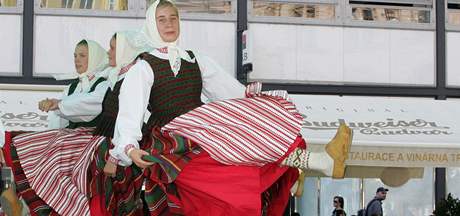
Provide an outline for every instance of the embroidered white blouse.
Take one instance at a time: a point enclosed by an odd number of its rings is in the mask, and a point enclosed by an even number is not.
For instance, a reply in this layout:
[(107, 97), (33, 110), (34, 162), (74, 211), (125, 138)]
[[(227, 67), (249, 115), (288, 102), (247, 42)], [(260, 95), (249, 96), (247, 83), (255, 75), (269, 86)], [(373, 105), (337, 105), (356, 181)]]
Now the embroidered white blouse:
[[(139, 60), (127, 73), (120, 90), (119, 101), (119, 111), (115, 126), (114, 137), (112, 141), (115, 147), (110, 150), (111, 160), (123, 166), (128, 166), (132, 164), (131, 159), (127, 156), (127, 152), (134, 148), (139, 148), (138, 142), (142, 137), (141, 129), (144, 121), (148, 119), (150, 114), (147, 110), (148, 101), (151, 89), (154, 82), (154, 74), (149, 64), (143, 60)], [(197, 61), (201, 71), (203, 84), (202, 93), (202, 100), (203, 102), (235, 98), (240, 98), (245, 96), (245, 86), (241, 84), (214, 61), (210, 58), (202, 55), (195, 54), (195, 59), (191, 59), (187, 54), (188, 58), (184, 59), (190, 62)], [(159, 50), (154, 50), (150, 54), (162, 59), (168, 59), (168, 54), (164, 53)], [(175, 63), (172, 69), (176, 76), (180, 68), (180, 64)]]

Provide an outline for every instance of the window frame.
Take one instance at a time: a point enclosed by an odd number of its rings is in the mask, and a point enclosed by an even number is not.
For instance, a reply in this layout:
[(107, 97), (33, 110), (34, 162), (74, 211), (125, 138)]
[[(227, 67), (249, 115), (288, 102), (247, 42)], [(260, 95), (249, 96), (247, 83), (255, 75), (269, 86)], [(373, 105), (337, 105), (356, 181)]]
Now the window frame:
[[(23, 19), (22, 19), (24, 8), (23, 0), (17, 0), (17, 2), (16, 7), (0, 7), (0, 15), (8, 15), (17, 16), (21, 19), (21, 23), (23, 26)], [(20, 60), (19, 61), (19, 71), (17, 72), (0, 72), (0, 77), (8, 76), (11, 77), (22, 77), (23, 60), (22, 56), (23, 52), (22, 48), (23, 46), (23, 43), (21, 39), (20, 44), (21, 49), (19, 53)], [(23, 37), (23, 29), (21, 28), (19, 37), (22, 39)]]
[(322, 25), (331, 26), (352, 27), (375, 28), (414, 30), (427, 30), (432, 31), (436, 29), (436, 5), (434, 0), (397, 0), (399, 1), (391, 0), (359, 0), (360, 2), (379, 3), (375, 5), (369, 4), (357, 4), (362, 6), (372, 7), (402, 9), (409, 9), (411, 7), (378, 5), (382, 3), (419, 4), (428, 6), (428, 8), (418, 7), (413, 7), (429, 11), (430, 13), (430, 23), (415, 23), (380, 21), (362, 21), (353, 19), (352, 10), (354, 4), (352, 4), (348, 1), (340, 0), (268, 0), (268, 2), (281, 3), (293, 3), (316, 4), (331, 4), (335, 5), (335, 19), (329, 20), (312, 19), (291, 17), (260, 17), (252, 15), (253, 3), (254, 0), (247, 0), (248, 14), (248, 23), (288, 24), (311, 25)]
[(460, 32), (460, 24), (454, 25), (456, 24), (450, 24), (449, 21), (449, 11), (453, 10), (457, 10), (460, 14), (460, 9), (449, 9), (448, 6), (449, 3), (454, 3), (459, 5), (460, 7), (460, 0), (445, 0), (445, 19), (446, 31), (456, 32)]
[(18, 15), (23, 13), (24, 0), (17, 0), (16, 5), (16, 7), (4, 7), (0, 6), (0, 14), (18, 14)]
[(132, 18), (138, 17), (139, 5), (139, 0), (128, 0), (128, 10), (119, 11), (117, 10), (109, 10), (87, 9), (79, 9), (57, 8), (40, 8), (40, 0), (34, 0), (34, 14), (37, 16), (43, 15), (66, 16), (73, 16), (96, 17), (134, 17)]
[(342, 10), (343, 12), (341, 1), (337, 0), (269, 0), (266, 2), (281, 3), (295, 3), (317, 5), (322, 5), (320, 4), (329, 5), (335, 5), (335, 18), (330, 20), (324, 19), (313, 19), (298, 17), (290, 17), (272, 16), (274, 17), (266, 16), (253, 16), (252, 14), (253, 8), (253, 4), (254, 0), (247, 0), (248, 14), (248, 23), (257, 23), (280, 24), (299, 24), (314, 25), (337, 26), (341, 26), (343, 22), (339, 21), (342, 16)]
[[(231, 1), (232, 6), (231, 13), (229, 14), (220, 14), (198, 13), (190, 13), (184, 12), (179, 9), (181, 14), (180, 15), (181, 20), (202, 21), (222, 21), (235, 22), (237, 21), (237, 17), (238, 1), (236, 0), (229, 0), (227, 1)], [(140, 7), (139, 17), (141, 18), (145, 18), (145, 13), (148, 7), (147, 8), (147, 3), (145, 0), (141, 0)]]
[[(416, 9), (426, 10), (430, 12), (430, 23), (410, 23), (404, 22), (382, 21), (370, 21), (354, 20), (352, 12), (353, 5), (357, 5), (362, 7), (379, 8), (404, 9), (410, 9), (410, 7), (384, 5), (360, 4), (352, 4), (348, 3), (345, 7), (345, 15), (344, 26), (349, 27), (354, 27), (377, 28), (393, 29), (416, 30), (425, 30), (432, 31), (436, 29), (436, 19), (435, 21), (436, 13), (436, 4), (423, 4), (426, 5), (431, 5), (432, 8), (412, 7)], [(395, 2), (390, 0), (387, 1), (383, 0), (372, 0), (374, 1), (366, 0), (362, 0), (362, 2), (390, 3)], [(409, 2), (424, 2), (428, 0), (407, 0), (402, 3)]]

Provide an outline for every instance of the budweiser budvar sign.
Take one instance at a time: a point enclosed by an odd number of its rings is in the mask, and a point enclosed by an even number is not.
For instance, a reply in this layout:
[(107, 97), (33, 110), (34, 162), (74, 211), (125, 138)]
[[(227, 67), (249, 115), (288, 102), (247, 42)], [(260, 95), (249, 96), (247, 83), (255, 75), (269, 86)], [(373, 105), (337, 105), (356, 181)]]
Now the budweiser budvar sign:
[(345, 97), (318, 95), (291, 95), (299, 111), (304, 117), (302, 134), (312, 150), (323, 148), (334, 135), (336, 130), (342, 121), (354, 130), (354, 138), (352, 147), (347, 164), (357, 166), (384, 166), (407, 167), (442, 166), (460, 166), (460, 101), (437, 101), (433, 99), (399, 98), (367, 97)]

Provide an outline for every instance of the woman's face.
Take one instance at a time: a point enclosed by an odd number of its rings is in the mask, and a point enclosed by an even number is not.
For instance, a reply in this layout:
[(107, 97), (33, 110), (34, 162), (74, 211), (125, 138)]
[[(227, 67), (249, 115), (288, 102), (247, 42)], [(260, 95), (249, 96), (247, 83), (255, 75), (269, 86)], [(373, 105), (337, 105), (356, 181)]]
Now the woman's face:
[(109, 66), (111, 67), (115, 67), (116, 65), (116, 39), (114, 38), (113, 37), (110, 41), (110, 48), (108, 52), (109, 62)]
[(75, 48), (74, 57), (74, 62), (77, 73), (81, 74), (87, 71), (88, 67), (88, 47), (85, 45), (80, 45)]
[(179, 18), (177, 12), (174, 7), (166, 6), (164, 7), (160, 7), (156, 9), (156, 23), (159, 34), (163, 41), (168, 43), (176, 41), (179, 36), (180, 31), (179, 26)]
[(339, 200), (336, 198), (335, 197), (333, 201), (333, 205), (335, 208), (339, 207)]

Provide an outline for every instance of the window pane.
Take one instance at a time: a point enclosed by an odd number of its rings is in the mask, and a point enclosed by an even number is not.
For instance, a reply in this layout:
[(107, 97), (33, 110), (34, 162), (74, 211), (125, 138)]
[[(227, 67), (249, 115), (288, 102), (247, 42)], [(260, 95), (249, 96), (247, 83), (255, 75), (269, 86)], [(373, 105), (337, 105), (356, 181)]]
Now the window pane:
[(362, 6), (364, 7), (358, 6), (353, 6), (352, 9), (353, 20), (375, 21), (382, 22), (392, 22), (415, 23), (430, 23), (430, 11), (425, 9), (412, 9), (392, 8), (370, 7)]
[(334, 196), (340, 196), (344, 198), (344, 209), (347, 215), (353, 215), (360, 207), (360, 180), (355, 178), (353, 179), (349, 178), (340, 180), (334, 180), (330, 178), (321, 178), (321, 192), (320, 196), (321, 208), (321, 215), (332, 215), (333, 208), (333, 200)]
[[(230, 0), (193, 0), (195, 1), (189, 0), (177, 0), (175, 2), (177, 6), (181, 13), (204, 14), (231, 14), (232, 12), (232, 1)], [(150, 6), (156, 0), (146, 0), (147, 4), (147, 6)]]
[[(2, 29), (0, 39), (0, 46), (2, 50), (0, 53), (0, 75), (20, 75), (21, 55), (21, 49), (22, 39), (21, 35), (22, 25), (22, 16), (18, 15), (8, 15), (0, 14), (0, 29)], [(2, 31), (6, 29), (8, 31)]]
[(296, 3), (278, 3), (268, 2), (260, 0), (253, 1), (252, 16), (260, 16), (291, 17), (297, 17), (313, 19), (335, 19), (335, 5), (329, 4), (318, 4)]
[(74, 73), (75, 69), (73, 57), (75, 46), (81, 39), (88, 38), (97, 41), (103, 47), (107, 48), (111, 37), (114, 32), (122, 30), (141, 28), (143, 20), (139, 19), (102, 18), (94, 17), (58, 16), (36, 16), (35, 22), (34, 49), (34, 76), (49, 76), (52, 74), (69, 74)]
[(460, 2), (456, 1), (448, 1), (447, 8), (447, 12), (446, 10), (447, 15), (447, 19), (449, 24), (456, 25), (460, 25)]
[(17, 5), (17, 0), (0, 0), (0, 7), (16, 7)]
[(458, 185), (458, 179), (460, 179), (460, 168), (447, 168), (446, 180), (447, 188), (447, 193), (452, 193), (453, 196), (457, 198), (460, 197), (460, 188)]
[(460, 25), (460, 10), (448, 10), (448, 23), (451, 24), (456, 25)]
[(386, 199), (383, 202), (384, 215), (431, 215), (433, 210), (434, 189), (433, 174), (433, 168), (424, 168), (424, 175), (422, 179), (411, 179), (406, 183), (399, 187), (389, 187), (385, 186), (380, 179), (364, 179), (364, 190), (365, 206), (375, 196), (376, 190), (379, 187), (383, 186), (389, 189)]
[(304, 191), (301, 197), (297, 199), (296, 198), (297, 204), (297, 209), (298, 213), (303, 216), (313, 216), (318, 214), (318, 195), (319, 197), (318, 191), (319, 193), (318, 188), (319, 178), (313, 177), (309, 177), (305, 179), (304, 184)]
[(77, 9), (81, 9), (104, 10), (128, 10), (128, 0), (41, 0), (40, 5), (41, 8), (58, 8)]

